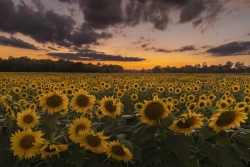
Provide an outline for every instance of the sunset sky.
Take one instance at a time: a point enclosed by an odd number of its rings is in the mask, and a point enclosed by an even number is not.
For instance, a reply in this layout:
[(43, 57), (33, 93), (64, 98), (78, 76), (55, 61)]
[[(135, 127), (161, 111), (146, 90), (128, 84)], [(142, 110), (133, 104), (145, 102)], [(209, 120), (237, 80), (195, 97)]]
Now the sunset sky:
[(30, 58), (41, 59), (50, 59), (55, 60), (62, 59), (87, 63), (91, 62), (95, 64), (99, 62), (107, 64), (117, 64), (122, 66), (126, 69), (148, 69), (158, 65), (165, 67), (166, 65), (180, 67), (186, 65), (190, 65), (201, 64), (206, 61), (208, 65), (224, 64), (228, 61), (237, 62), (237, 61), (244, 62), (246, 66), (250, 64), (250, 0), (0, 0), (0, 57), (6, 59), (10, 56), (17, 57), (26, 56)]

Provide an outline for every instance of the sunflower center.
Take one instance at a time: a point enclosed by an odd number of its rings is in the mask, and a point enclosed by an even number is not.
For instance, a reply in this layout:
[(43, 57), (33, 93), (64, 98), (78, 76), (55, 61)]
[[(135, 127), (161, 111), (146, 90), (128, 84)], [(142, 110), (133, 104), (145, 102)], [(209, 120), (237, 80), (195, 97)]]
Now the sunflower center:
[(245, 102), (249, 103), (247, 102), (250, 102), (250, 99), (248, 98), (246, 98), (245, 101)]
[(239, 104), (239, 108), (244, 107), (244, 104)]
[(47, 99), (47, 105), (50, 107), (57, 107), (61, 105), (63, 101), (61, 97), (57, 95), (54, 95), (50, 97)]
[(108, 101), (105, 103), (105, 107), (107, 111), (112, 113), (116, 111), (116, 105), (113, 105), (113, 101)]
[(31, 123), (33, 121), (33, 117), (30, 115), (26, 115), (23, 119), (24, 122), (27, 123)]
[(141, 109), (142, 107), (141, 103), (140, 105), (139, 103), (137, 106), (138, 109)]
[(195, 105), (191, 104), (193, 105), (190, 105), (190, 110), (191, 110), (195, 109)]
[(87, 127), (83, 124), (78, 124), (80, 125), (77, 125), (75, 129), (75, 133), (78, 134), (79, 132), (79, 131), (87, 129), (85, 128)]
[(111, 152), (117, 155), (122, 156), (126, 155), (125, 151), (123, 150), (122, 146), (116, 145), (117, 146), (113, 146)]
[(217, 125), (220, 126), (225, 126), (229, 125), (235, 120), (236, 116), (234, 112), (225, 112), (227, 113), (223, 113), (221, 114), (216, 122)]
[(200, 102), (199, 105), (200, 107), (204, 107), (205, 105), (205, 103), (204, 102)]
[(226, 104), (225, 103), (221, 103), (220, 107), (221, 106), (223, 108), (227, 107), (226, 106)]
[(22, 147), (24, 149), (29, 149), (33, 147), (33, 145), (34, 147), (33, 142), (35, 142), (35, 137), (31, 135), (27, 135), (25, 136), (21, 139), (19, 144), (21, 148)]
[(98, 136), (88, 135), (86, 138), (87, 143), (91, 146), (93, 147), (97, 147), (101, 145), (101, 140)]
[(162, 114), (163, 116), (164, 110), (164, 109), (162, 105), (156, 102), (153, 102), (151, 103), (146, 107), (145, 112), (145, 116), (150, 119), (157, 119), (161, 118)]
[(50, 149), (49, 145), (50, 146), (49, 144), (44, 150), (47, 152), (53, 152), (57, 150), (54, 148)]
[(186, 119), (184, 124), (181, 120), (179, 121), (178, 122), (176, 125), (178, 125), (176, 126), (182, 129), (185, 129), (191, 127), (194, 123), (194, 119), (192, 116), (191, 118), (188, 118), (187, 121)]
[(86, 107), (89, 103), (89, 98), (85, 95), (79, 95), (76, 100), (76, 104), (81, 107)]

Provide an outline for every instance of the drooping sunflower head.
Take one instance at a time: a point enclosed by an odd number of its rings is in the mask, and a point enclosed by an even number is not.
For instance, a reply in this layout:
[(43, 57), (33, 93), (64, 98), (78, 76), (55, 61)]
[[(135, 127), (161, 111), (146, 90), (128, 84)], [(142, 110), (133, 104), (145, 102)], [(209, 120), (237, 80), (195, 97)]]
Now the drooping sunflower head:
[(103, 97), (100, 103), (101, 103), (100, 109), (104, 115), (110, 116), (114, 118), (118, 115), (120, 115), (121, 103), (122, 102), (116, 101), (117, 100), (112, 97), (114, 96), (110, 97), (106, 97), (105, 95), (104, 99)]
[(169, 128), (171, 130), (178, 133), (184, 133), (186, 135), (190, 135), (190, 131), (196, 129), (194, 128), (199, 128), (203, 126), (205, 124), (201, 121), (203, 120), (202, 115), (201, 113), (197, 114), (193, 112), (189, 112), (188, 114), (181, 114), (179, 118), (175, 120)]
[(72, 124), (70, 124), (68, 132), (69, 133), (69, 137), (73, 142), (77, 142), (77, 141), (79, 137), (79, 132), (82, 131), (89, 129), (90, 129), (91, 123), (92, 122), (88, 119), (84, 117), (80, 117), (82, 118), (78, 118), (74, 119)]
[(119, 161), (122, 161), (127, 162), (132, 160), (132, 156), (133, 156), (131, 152), (130, 152), (128, 148), (123, 145), (122, 145), (117, 141), (114, 141), (110, 142), (106, 153), (109, 158), (111, 158), (115, 159)]
[(217, 133), (218, 133), (222, 130), (227, 130), (235, 127), (236, 126), (240, 126), (241, 121), (242, 122), (244, 123), (247, 118), (247, 113), (243, 112), (242, 113), (243, 109), (241, 108), (235, 108), (232, 110), (218, 110), (218, 112), (212, 115), (211, 119), (210, 117), (211, 122), (207, 125), (211, 128)]
[(35, 127), (39, 122), (40, 116), (36, 114), (36, 112), (30, 109), (26, 109), (21, 112), (17, 113), (17, 125), (22, 128), (25, 129), (27, 129)]
[(40, 98), (40, 106), (44, 107), (43, 108), (42, 110), (43, 112), (48, 111), (48, 113), (52, 113), (60, 111), (67, 108), (68, 106), (68, 99), (66, 95), (61, 93), (60, 91), (53, 91), (55, 92), (50, 92), (46, 94)]
[(64, 151), (67, 150), (68, 146), (67, 144), (52, 143), (46, 140), (42, 140), (38, 142), (36, 142), (34, 147), (38, 150), (37, 154), (41, 154), (41, 158), (45, 159), (48, 155), (50, 157), (54, 155), (58, 155), (59, 157), (59, 153)]
[(141, 121), (152, 126), (157, 124), (158, 122), (160, 125), (160, 121), (165, 118), (167, 117), (170, 112), (166, 104), (160, 99), (156, 96), (152, 99), (154, 100), (145, 101), (145, 105), (144, 103), (143, 106), (140, 112), (141, 116)]
[(22, 131), (18, 130), (19, 131), (14, 134), (12, 134), (12, 136), (10, 139), (11, 143), (11, 147), (10, 149), (14, 151), (14, 155), (16, 155), (21, 159), (23, 158), (28, 159), (36, 155), (37, 150), (35, 148), (33, 144), (42, 140), (42, 135), (43, 135), (41, 131), (36, 131), (34, 132), (30, 129), (27, 130)]
[(98, 132), (96, 133), (92, 130), (86, 130), (84, 131), (80, 131), (79, 134), (79, 138), (77, 140), (78, 144), (79, 142), (81, 147), (82, 145), (85, 149), (90, 150), (95, 153), (101, 153), (106, 151), (108, 144), (107, 140), (106, 142), (105, 140), (109, 138), (109, 137), (103, 135), (103, 132)]
[(83, 90), (79, 90), (78, 92), (74, 94), (74, 96), (71, 101), (72, 107), (72, 108), (76, 110), (77, 111), (75, 112), (86, 113), (87, 110), (93, 108), (96, 99), (95, 96), (87, 94), (89, 93)]

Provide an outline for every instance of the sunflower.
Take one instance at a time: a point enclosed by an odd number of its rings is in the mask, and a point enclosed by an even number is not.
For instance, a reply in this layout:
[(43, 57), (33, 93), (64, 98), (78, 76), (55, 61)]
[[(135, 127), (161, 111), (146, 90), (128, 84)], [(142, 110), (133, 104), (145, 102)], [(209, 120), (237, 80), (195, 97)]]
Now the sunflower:
[(41, 131), (36, 131), (34, 132), (30, 129), (22, 131), (18, 130), (19, 131), (14, 134), (13, 133), (11, 139), (10, 137), (11, 145), (11, 150), (14, 151), (14, 155), (16, 155), (21, 159), (23, 158), (28, 159), (36, 155), (37, 149), (35, 149), (34, 144), (42, 140), (42, 138), (41, 138), (43, 134)]
[(18, 87), (14, 87), (13, 90), (14, 93), (16, 94), (20, 94), (22, 90), (20, 90), (22, 89)]
[(76, 142), (78, 140), (79, 136), (79, 132), (90, 128), (91, 124), (91, 121), (84, 117), (80, 117), (82, 118), (77, 118), (72, 121), (74, 122), (69, 125), (68, 134), (69, 132), (69, 138), (74, 142)]
[(99, 132), (95, 133), (94, 132), (93, 130), (87, 130), (83, 131), (80, 131), (79, 134), (79, 138), (77, 140), (78, 144), (79, 142), (81, 147), (82, 146), (86, 149), (90, 150), (95, 153), (100, 153), (105, 152), (108, 147), (108, 142), (106, 141), (104, 141), (110, 137), (108, 137), (103, 135), (103, 132)]
[(197, 114), (193, 112), (189, 111), (189, 113), (187, 114), (181, 114), (179, 118), (175, 120), (169, 128), (171, 130), (175, 132), (182, 133), (184, 133), (186, 135), (190, 135), (190, 131), (196, 129), (194, 128), (199, 128), (203, 126), (205, 124), (201, 121), (204, 119), (200, 117), (204, 116), (201, 113)]
[(126, 162), (131, 161), (132, 157), (132, 153), (130, 152), (128, 148), (122, 145), (117, 141), (113, 141), (111, 142), (110, 142), (106, 153), (108, 157), (109, 158), (113, 158), (117, 160)]
[(243, 108), (241, 107), (245, 108), (247, 105), (247, 103), (243, 101), (241, 102), (236, 103), (236, 107), (239, 108)]
[(237, 104), (236, 103), (236, 102), (235, 98), (231, 97), (227, 97), (225, 100), (227, 101), (229, 105)]
[(133, 101), (139, 100), (138, 99), (138, 95), (134, 93), (130, 95), (130, 99)]
[(245, 96), (243, 100), (245, 102), (248, 104), (250, 104), (250, 96)]
[(75, 112), (86, 113), (87, 110), (93, 108), (96, 99), (95, 96), (87, 94), (89, 93), (83, 90), (79, 90), (78, 92), (74, 94), (74, 96), (71, 101), (72, 107), (72, 108), (76, 110), (77, 111)]
[(245, 106), (245, 107), (243, 111), (246, 112), (250, 112), (250, 105), (249, 105)]
[(198, 108), (203, 109), (207, 106), (207, 100), (199, 100), (199, 102), (197, 104)]
[(134, 104), (134, 108), (137, 110), (140, 110), (142, 108), (143, 104), (144, 103), (138, 102)]
[(101, 104), (100, 109), (104, 115), (110, 116), (114, 118), (117, 116), (115, 115), (120, 115), (121, 103), (122, 102), (117, 102), (115, 98), (114, 100), (113, 95), (111, 98), (110, 96), (108, 97), (104, 96), (106, 97), (102, 98), (101, 102), (100, 102)]
[(39, 151), (38, 150), (37, 154), (41, 154), (41, 158), (45, 159), (48, 155), (50, 157), (54, 155), (58, 155), (59, 152), (63, 152), (63, 151), (67, 150), (68, 146), (67, 144), (50, 143), (50, 142), (46, 140), (42, 140), (36, 143), (35, 144), (35, 149), (36, 147)]
[(22, 128), (25, 129), (33, 128), (33, 127), (39, 123), (40, 116), (35, 113), (32, 109), (26, 109), (21, 112), (17, 113), (17, 125)]
[(192, 94), (188, 95), (187, 96), (187, 100), (192, 102), (193, 101), (195, 100), (195, 96)]
[(223, 109), (227, 110), (230, 104), (225, 100), (219, 100), (221, 101), (217, 101), (216, 105), (218, 108), (219, 109)]
[(248, 88), (249, 89), (245, 89), (244, 92), (245, 94), (249, 95), (250, 93), (250, 89)]
[(50, 92), (46, 94), (40, 98), (40, 106), (44, 107), (42, 109), (43, 112), (47, 111), (52, 114), (52, 113), (60, 111), (67, 108), (68, 104), (68, 100), (67, 95), (63, 94), (59, 91), (53, 91), (55, 92)]
[(231, 88), (233, 92), (239, 92), (240, 90), (240, 85), (233, 85)]
[(140, 112), (141, 116), (141, 121), (147, 124), (152, 126), (156, 124), (157, 123), (161, 124), (160, 123), (161, 120), (167, 117), (170, 111), (168, 109), (167, 105), (160, 99), (156, 96), (152, 99), (154, 100), (145, 101), (145, 105), (144, 103), (143, 106)]
[(242, 112), (242, 108), (235, 108), (232, 110), (218, 110), (218, 112), (212, 115), (212, 116), (210, 119), (211, 121), (208, 126), (213, 129), (216, 133), (218, 133), (222, 130), (227, 130), (235, 127), (236, 126), (240, 126), (241, 121), (242, 122), (244, 123), (247, 118), (248, 118), (246, 113)]
[(197, 107), (197, 103), (196, 102), (192, 102), (187, 108), (189, 109), (187, 110), (194, 111)]
[(179, 88), (177, 88), (174, 90), (175, 94), (180, 94), (182, 90), (182, 89), (178, 87)]

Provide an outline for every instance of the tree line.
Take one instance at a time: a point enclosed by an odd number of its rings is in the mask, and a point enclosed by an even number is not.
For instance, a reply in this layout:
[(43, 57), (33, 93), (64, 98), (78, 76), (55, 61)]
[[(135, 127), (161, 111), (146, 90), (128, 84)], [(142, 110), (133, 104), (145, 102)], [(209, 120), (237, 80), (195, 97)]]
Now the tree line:
[(224, 65), (221, 64), (208, 66), (206, 62), (204, 62), (201, 64), (197, 64), (193, 66), (191, 65), (186, 65), (178, 68), (174, 66), (172, 67), (168, 66), (164, 67), (158, 65), (151, 69), (131, 70), (125, 70), (122, 66), (118, 65), (109, 64), (109, 65), (98, 62), (97, 64), (87, 63), (85, 64), (81, 62), (74, 62), (67, 60), (60, 59), (56, 61), (52, 61), (51, 59), (43, 59), (39, 60), (35, 59), (31, 59), (26, 56), (24, 56), (17, 58), (11, 56), (7, 59), (0, 58), (0, 72), (72, 72), (107, 73), (124, 73), (128, 72), (141, 73), (250, 73), (250, 65), (246, 66), (243, 62), (239, 62), (234, 63), (228, 60)]

